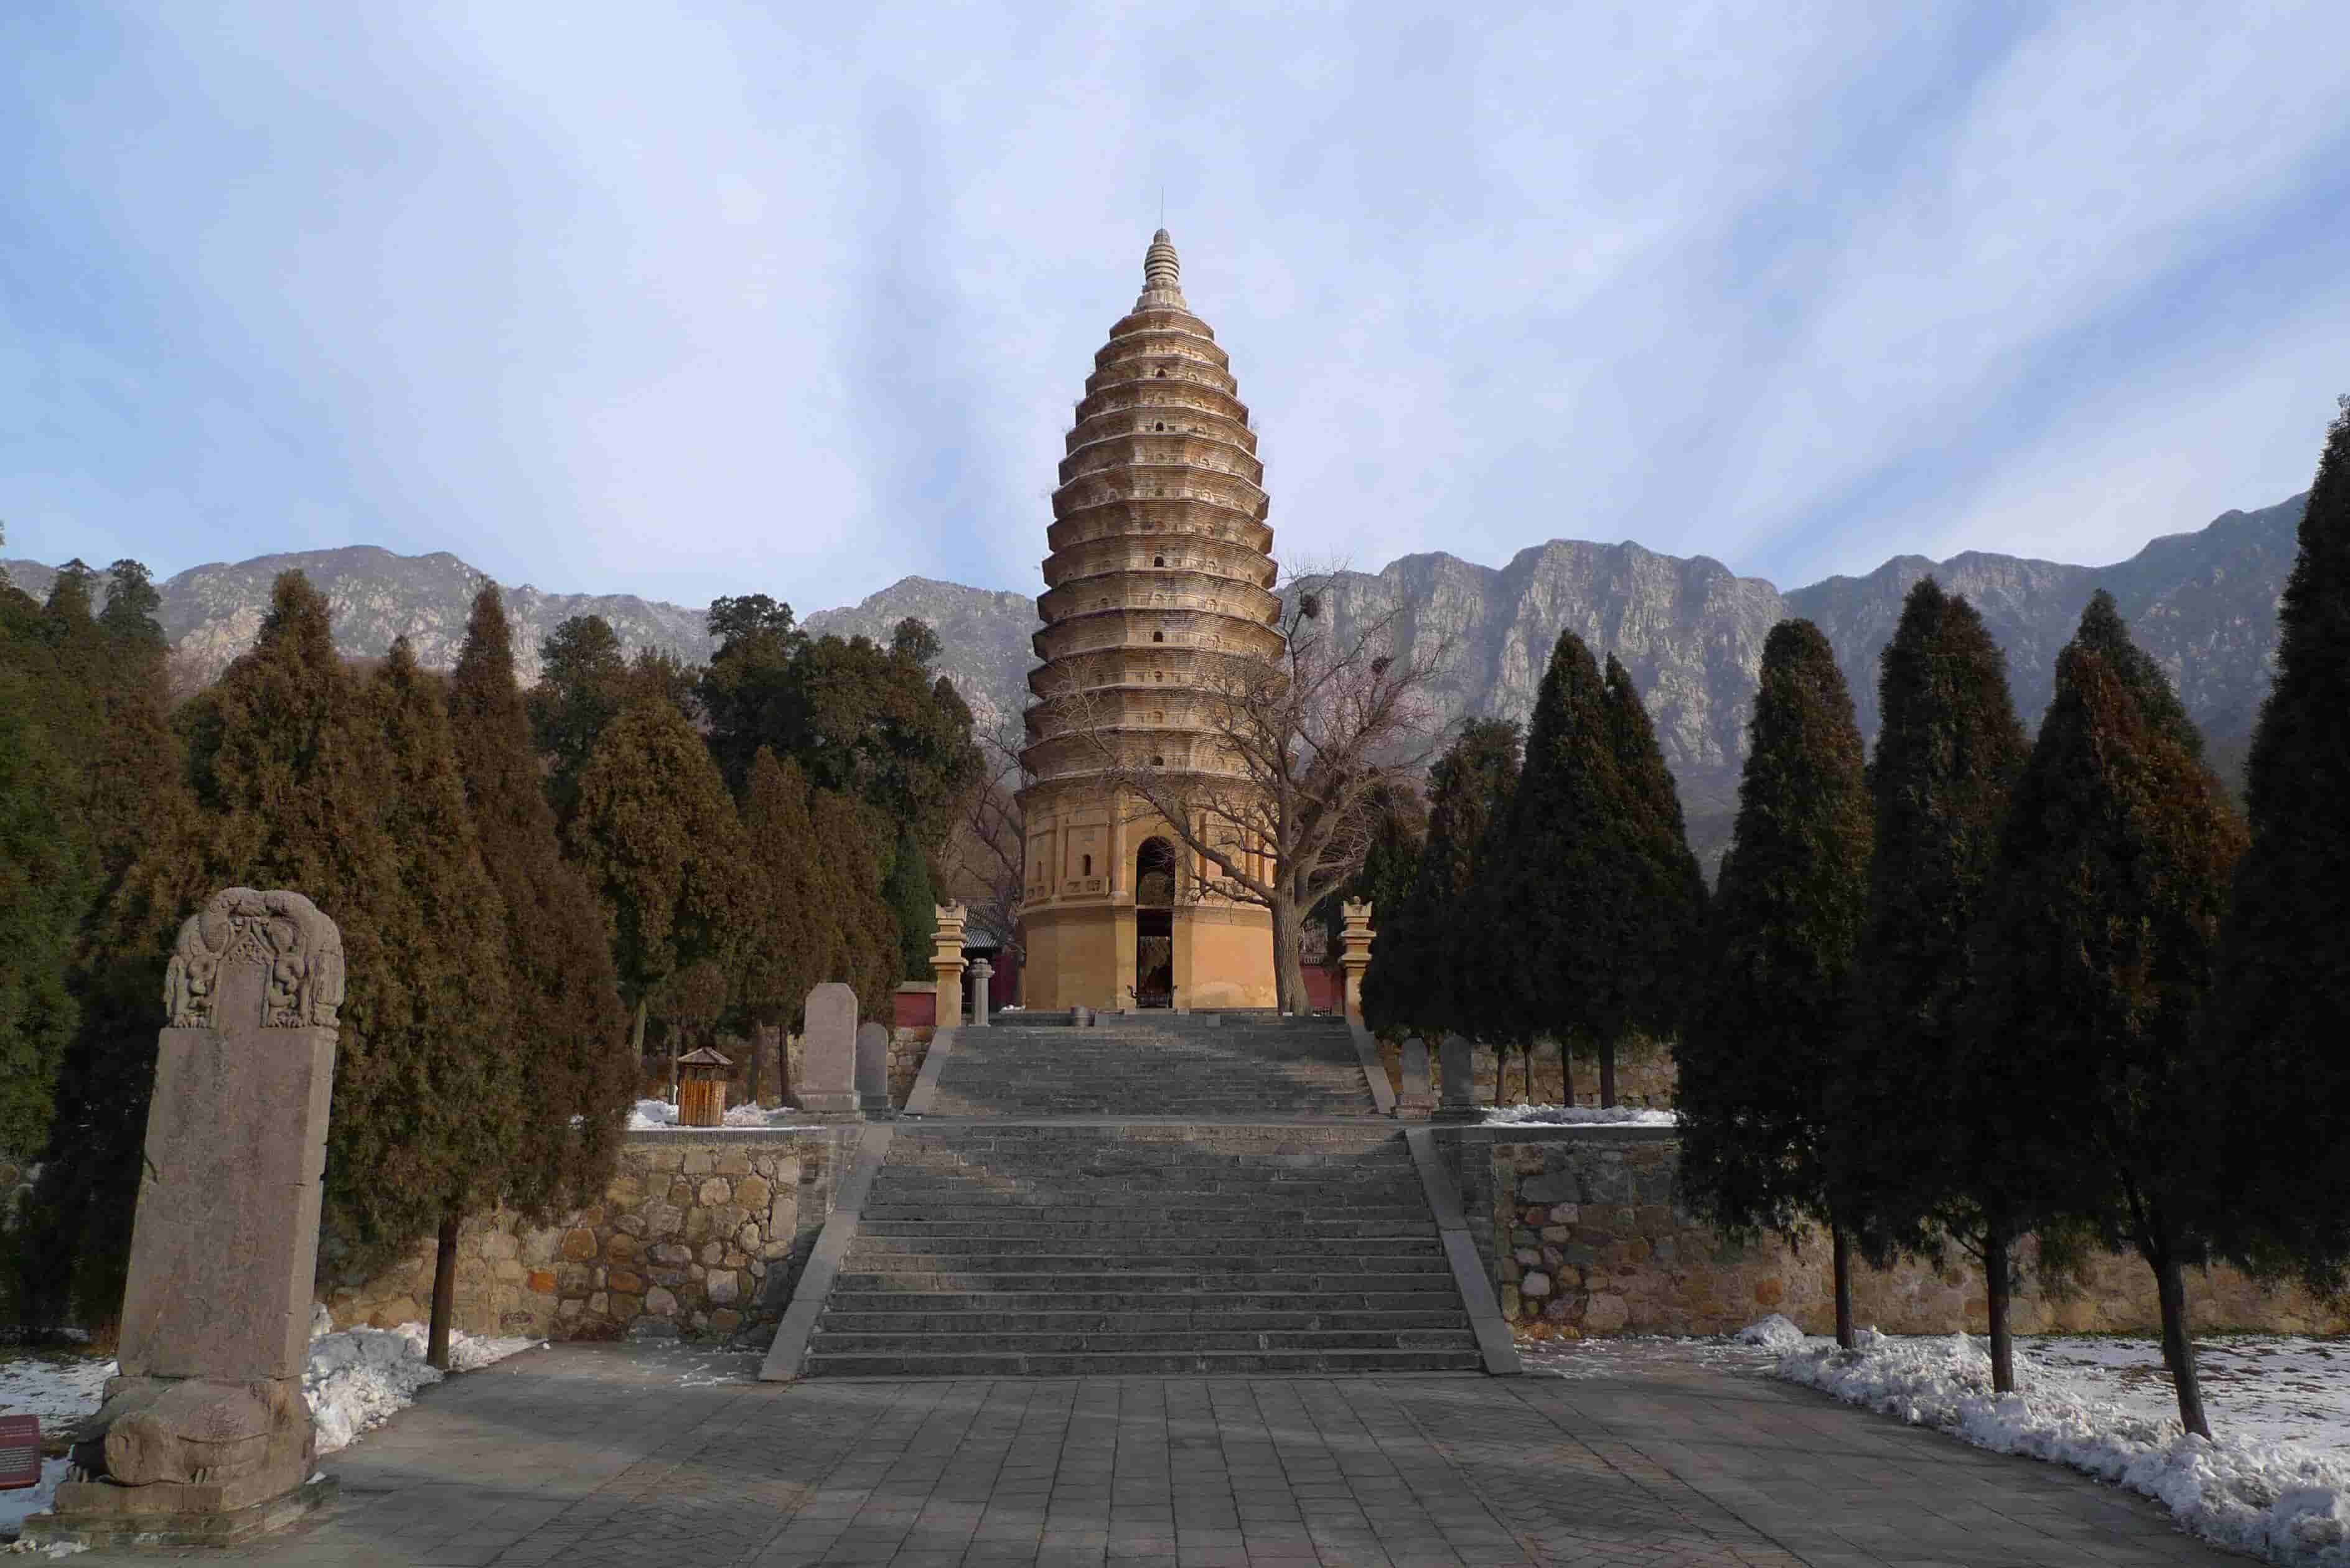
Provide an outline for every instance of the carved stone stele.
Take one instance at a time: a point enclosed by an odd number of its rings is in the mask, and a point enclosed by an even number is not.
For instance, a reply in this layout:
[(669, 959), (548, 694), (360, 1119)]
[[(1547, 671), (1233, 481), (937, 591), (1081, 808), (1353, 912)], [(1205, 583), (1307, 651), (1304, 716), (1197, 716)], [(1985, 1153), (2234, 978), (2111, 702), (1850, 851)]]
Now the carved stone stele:
[(857, 1032), (858, 1001), (853, 990), (844, 982), (828, 981), (813, 988), (806, 1000), (804, 1045), (800, 1082), (794, 1088), (799, 1108), (820, 1115), (850, 1116), (860, 1109), (857, 1081)]
[(171, 1024), (161, 1031), (120, 1334), (120, 1375), (108, 1382), (103, 1407), (76, 1433), (71, 1477), (58, 1488), (52, 1513), (27, 1520), (27, 1538), (99, 1545), (130, 1542), (219, 1543), (267, 1529), (317, 1501), (323, 1489), (307, 1483), (316, 1443), (301, 1380), (307, 1352), (326, 1141), (345, 970), (337, 926), (300, 893), (231, 888), (215, 894), (182, 926), (168, 964), (164, 999)]

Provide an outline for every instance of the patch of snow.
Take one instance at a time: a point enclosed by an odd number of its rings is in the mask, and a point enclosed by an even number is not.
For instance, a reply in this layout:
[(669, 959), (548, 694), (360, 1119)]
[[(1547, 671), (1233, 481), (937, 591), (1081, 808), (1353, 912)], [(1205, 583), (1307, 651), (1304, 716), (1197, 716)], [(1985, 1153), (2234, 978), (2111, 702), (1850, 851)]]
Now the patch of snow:
[(1798, 1348), (1804, 1344), (1805, 1336), (1802, 1329), (1783, 1314), (1773, 1314), (1742, 1329), (1732, 1337), (1739, 1343), (1783, 1353)]
[(1603, 1107), (1528, 1105), (1485, 1108), (1482, 1118), (1483, 1125), (1623, 1125), (1650, 1127), (1673, 1127), (1679, 1124), (1676, 1111), (1625, 1106)]
[(61, 1457), (43, 1461), (40, 1480), (32, 1487), (0, 1491), (0, 1536), (12, 1536), (20, 1532), (25, 1519), (32, 1513), (47, 1511), (59, 1483), (64, 1480), (69, 1460)]
[(1878, 1336), (1866, 1346), (1844, 1352), (1827, 1341), (1809, 1341), (1781, 1357), (1775, 1375), (1911, 1423), (1934, 1427), (1983, 1449), (2058, 1461), (2158, 1500), (2188, 1531), (2219, 1543), (2256, 1552), (2293, 1568), (2350, 1568), (2350, 1455), (2230, 1432), (2224, 1409), (2213, 1415), (2224, 1435), (2215, 1441), (2183, 1434), (2175, 1417), (2097, 1397), (2101, 1389), (2064, 1367), (2064, 1340), (2038, 1345), (2018, 1358), (2018, 1394), (1994, 1394), (1985, 1343), (1960, 1334), (1945, 1338)]
[(96, 1410), (102, 1401), (103, 1384), (118, 1371), (114, 1360), (77, 1356), (69, 1358), (32, 1357), (0, 1363), (0, 1410), (11, 1415), (32, 1415), (39, 1417), (46, 1434)]
[[(753, 1105), (730, 1107), (723, 1115), (724, 1127), (769, 1130), (811, 1130), (816, 1124), (797, 1124), (788, 1119), (796, 1113), (788, 1109), (770, 1110)], [(650, 1098), (638, 1101), (628, 1121), (628, 1130), (702, 1132), (710, 1129), (679, 1126), (677, 1106), (660, 1099)]]
[[(427, 1325), (409, 1322), (391, 1331), (360, 1328), (327, 1334), (314, 1340), (303, 1381), (317, 1431), (317, 1452), (322, 1455), (340, 1450), (359, 1436), (412, 1403), (421, 1390), (442, 1381), (443, 1374), (426, 1364)], [(530, 1337), (479, 1337), (452, 1331), (451, 1341), (451, 1371), (472, 1371), (546, 1342)]]

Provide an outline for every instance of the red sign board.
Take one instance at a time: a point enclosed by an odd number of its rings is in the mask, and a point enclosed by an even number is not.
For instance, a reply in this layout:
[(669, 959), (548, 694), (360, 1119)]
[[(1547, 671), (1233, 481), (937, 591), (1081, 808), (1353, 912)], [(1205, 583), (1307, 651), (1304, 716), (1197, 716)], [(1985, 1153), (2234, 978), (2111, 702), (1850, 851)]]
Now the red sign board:
[(36, 1485), (41, 1478), (40, 1429), (37, 1417), (30, 1416), (0, 1416), (0, 1490), (20, 1489)]

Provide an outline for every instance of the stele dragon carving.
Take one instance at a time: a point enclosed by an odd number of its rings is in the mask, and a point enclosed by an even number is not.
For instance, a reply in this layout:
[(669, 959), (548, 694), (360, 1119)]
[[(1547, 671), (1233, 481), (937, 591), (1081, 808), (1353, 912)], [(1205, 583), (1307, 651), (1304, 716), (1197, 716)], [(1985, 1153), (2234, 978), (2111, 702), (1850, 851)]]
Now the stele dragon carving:
[(227, 966), (250, 963), (266, 969), (266, 983), (261, 1028), (336, 1027), (344, 992), (343, 956), (338, 929), (303, 895), (288, 891), (230, 888), (216, 894), (182, 925), (166, 970), (165, 1000), (171, 1027), (214, 1029), (242, 1022), (217, 1018), (221, 971)]

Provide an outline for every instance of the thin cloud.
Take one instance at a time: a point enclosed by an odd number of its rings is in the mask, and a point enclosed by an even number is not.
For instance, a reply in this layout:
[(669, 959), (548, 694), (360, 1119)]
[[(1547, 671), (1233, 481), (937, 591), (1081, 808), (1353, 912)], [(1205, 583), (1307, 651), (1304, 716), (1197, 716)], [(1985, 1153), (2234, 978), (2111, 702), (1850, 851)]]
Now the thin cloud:
[(1493, 564), (1551, 535), (1635, 540), (1792, 584), (1899, 553), (1976, 547), (2103, 556), (2304, 484), (2343, 357), (2342, 196), (2350, 23), (2319, 6), (2072, 9), (1629, 5), (1458, 13), (1431, 7), (639, 7), (605, 12), (502, 6), (49, 10), (0, 21), (27, 90), (1, 127), (14, 171), (0, 187), (0, 369), (34, 411), (0, 447), (0, 506), (12, 554), (143, 556), (159, 569), (331, 543), (452, 551), (504, 580), (681, 600), (760, 588), (809, 609), (856, 599), (908, 573), (1032, 589), (1069, 411), (1108, 327), (1129, 306), (1162, 190), (1193, 303), (1225, 342), (1260, 427), (1281, 553), (1360, 565), (1436, 548)]

